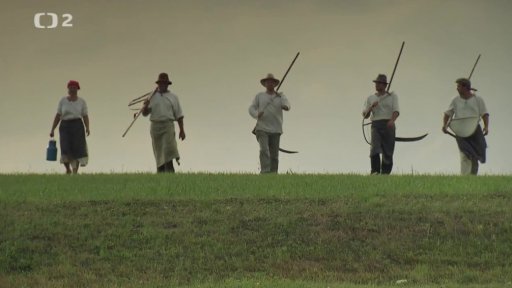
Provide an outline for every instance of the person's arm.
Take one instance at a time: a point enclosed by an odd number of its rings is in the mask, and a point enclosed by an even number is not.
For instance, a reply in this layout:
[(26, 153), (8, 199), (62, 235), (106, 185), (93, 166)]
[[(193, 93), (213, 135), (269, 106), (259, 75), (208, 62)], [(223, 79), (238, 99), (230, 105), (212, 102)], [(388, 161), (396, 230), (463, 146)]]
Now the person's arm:
[(396, 120), (399, 116), (399, 112), (398, 111), (394, 111), (391, 118), (388, 122), (387, 126), (389, 127), (387, 128), (391, 128), (393, 127)]
[(479, 112), (483, 121), (484, 125), (483, 132), (485, 136), (488, 135), (489, 115), (486, 105), (483, 99), (483, 98), (477, 96), (477, 100)]
[(144, 117), (148, 116), (151, 112), (151, 108), (149, 106), (150, 101), (149, 100), (145, 100), (147, 101), (144, 101), (142, 110), (142, 114)]
[(258, 119), (263, 114), (263, 110), (261, 113), (259, 110), (259, 105), (258, 96), (256, 96), (253, 101), (249, 108), (249, 113), (253, 118)]
[(86, 115), (82, 117), (83, 119), (84, 124), (86, 129), (86, 135), (89, 136), (90, 134), (89, 123), (89, 119), (88, 115)]
[(184, 117), (179, 117), (177, 121), (179, 126), (180, 131), (179, 132), (179, 138), (183, 141), (185, 138), (186, 137), (184, 129), (184, 120), (183, 122)]
[(454, 98), (450, 103), (449, 107), (447, 108), (449, 109), (444, 112), (443, 122), (443, 126), (442, 129), (443, 133), (448, 134), (449, 134), (448, 127), (448, 123), (455, 113), (456, 101), (457, 98)]
[(374, 108), (378, 105), (378, 101), (374, 101), (373, 103), (370, 103), (370, 99), (369, 99), (366, 101), (365, 108), (362, 113), (362, 115), (365, 119), (369, 118), (373, 109)]
[(393, 112), (390, 120), (388, 121), (387, 126), (389, 128), (390, 128), (394, 127), (396, 119), (399, 117), (400, 111), (399, 113), (400, 108), (399, 107), (398, 96), (393, 92), (387, 94), (390, 96), (382, 96), (385, 97), (392, 97), (392, 106)]
[(289, 111), (291, 107), (289, 102), (285, 95), (281, 92), (278, 93), (279, 97), (281, 97), (281, 108), (286, 111)]
[(443, 121), (443, 125), (442, 129), (443, 133), (447, 134), (448, 132), (447, 127), (448, 129), (448, 122), (451, 117), (451, 115), (444, 113)]
[(50, 137), (54, 137), (54, 131), (59, 123), (61, 119), (61, 115), (57, 113), (55, 114), (57, 115), (55, 115), (51, 130), (50, 135)]
[(484, 126), (483, 131), (484, 135), (488, 135), (489, 131), (489, 114), (487, 113), (482, 116), (483, 123), (484, 121)]

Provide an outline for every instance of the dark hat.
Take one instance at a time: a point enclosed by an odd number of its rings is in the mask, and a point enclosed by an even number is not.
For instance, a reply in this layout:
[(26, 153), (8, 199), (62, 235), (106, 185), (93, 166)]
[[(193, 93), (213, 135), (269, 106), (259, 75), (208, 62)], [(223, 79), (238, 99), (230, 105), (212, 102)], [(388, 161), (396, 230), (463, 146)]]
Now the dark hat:
[(456, 83), (461, 85), (461, 86), (465, 87), (470, 90), (474, 91), (478, 91), (478, 90), (472, 87), (471, 82), (469, 79), (465, 78), (460, 78), (456, 80)]
[(372, 81), (375, 83), (381, 83), (388, 84), (387, 80), (387, 76), (384, 74), (379, 74), (375, 80)]
[(469, 79), (465, 78), (460, 78), (456, 80), (456, 83), (461, 85), (461, 86), (465, 87), (469, 89), (471, 89), (471, 83)]
[(167, 73), (160, 73), (158, 77), (158, 79), (155, 83), (165, 82), (169, 85), (173, 84), (172, 83), (169, 79), (169, 77)]
[(80, 89), (80, 85), (78, 81), (74, 80), (70, 80), (67, 84), (68, 89), (70, 86), (74, 86), (78, 88), (79, 91)]
[(272, 73), (268, 73), (266, 77), (260, 80), (260, 83), (265, 87), (264, 82), (268, 80), (272, 80), (277, 83), (276, 84), (276, 85), (280, 83), (280, 80), (275, 78), (273, 74)]

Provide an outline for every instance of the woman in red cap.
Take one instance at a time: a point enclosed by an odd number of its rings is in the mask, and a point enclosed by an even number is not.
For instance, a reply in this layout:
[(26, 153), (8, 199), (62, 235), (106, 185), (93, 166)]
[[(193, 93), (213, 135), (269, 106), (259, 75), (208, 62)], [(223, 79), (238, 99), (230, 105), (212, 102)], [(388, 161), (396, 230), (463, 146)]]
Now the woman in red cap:
[(90, 134), (89, 125), (89, 121), (87, 105), (84, 99), (78, 97), (78, 91), (80, 88), (79, 82), (74, 80), (70, 80), (67, 85), (68, 91), (68, 96), (64, 97), (60, 100), (51, 130), (50, 137), (54, 137), (54, 131), (60, 121), (59, 129), (61, 152), (61, 162), (65, 166), (67, 174), (77, 174), (79, 166), (86, 166), (88, 161), (87, 146), (85, 136)]

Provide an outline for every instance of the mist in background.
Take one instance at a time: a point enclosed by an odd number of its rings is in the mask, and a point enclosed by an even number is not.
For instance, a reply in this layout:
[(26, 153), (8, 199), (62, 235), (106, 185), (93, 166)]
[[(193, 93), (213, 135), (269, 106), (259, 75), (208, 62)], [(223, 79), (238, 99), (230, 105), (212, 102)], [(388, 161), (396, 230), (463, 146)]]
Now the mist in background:
[[(410, 137), (430, 133), (423, 141), (409, 143), (396, 143), (394, 173), (459, 173), (459, 154), (455, 140), (441, 132), (442, 114), (457, 94), (454, 81), (469, 74), (478, 54), (483, 54), (471, 81), (486, 102), (490, 115), (488, 163), (480, 166), (481, 174), (511, 174), (512, 170), (509, 144), (512, 140), (509, 113), (512, 103), (509, 86), (512, 76), (511, 0), (448, 0), (371, 0), (193, 1), (98, 1), (3, 1), (0, 13), (0, 29), (3, 40), (0, 49), (0, 173), (64, 173), (64, 168), (57, 162), (44, 161), (51, 126), (59, 99), (67, 94), (66, 84), (71, 78), (81, 82), (79, 96), (88, 101), (91, 135), (87, 138), (91, 162), (80, 172), (155, 172), (148, 118), (140, 117), (125, 138), (120, 137), (134, 116), (127, 105), (130, 100), (154, 89), (159, 72), (168, 72), (174, 84), (169, 88), (179, 97), (185, 116), (186, 141), (177, 141), (183, 164), (176, 170), (188, 172), (244, 172), (255, 173), (259, 171), (258, 144), (251, 132), (256, 121), (248, 115), (248, 107), (256, 94), (264, 90), (258, 81), (270, 72), (281, 78), (297, 51), (302, 53), (281, 88), (291, 102), (292, 110), (284, 114), (284, 133), (281, 138), (281, 148), (301, 151), (294, 155), (280, 154), (280, 172), (315, 173), (370, 173), (369, 146), (364, 141), (361, 130), (361, 113), (366, 97), (374, 92), (373, 80), (380, 72), (390, 76), (402, 41), (407, 42), (391, 88), (399, 97), (401, 113), (397, 121), (397, 136)], [(34, 15), (41, 12), (71, 13), (73, 27), (38, 29), (34, 27)]]

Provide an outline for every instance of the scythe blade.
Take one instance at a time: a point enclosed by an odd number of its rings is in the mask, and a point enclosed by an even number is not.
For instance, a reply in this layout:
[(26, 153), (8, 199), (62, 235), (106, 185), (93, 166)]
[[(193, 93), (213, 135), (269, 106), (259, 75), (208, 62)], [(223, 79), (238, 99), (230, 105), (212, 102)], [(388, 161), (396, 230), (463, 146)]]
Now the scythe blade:
[(416, 137), (395, 137), (395, 141), (400, 142), (412, 142), (421, 140), (425, 138), (428, 134), (427, 132), (426, 134)]
[(280, 151), (284, 153), (290, 154), (294, 154), (298, 153), (298, 151), (294, 151), (288, 150), (281, 148), (279, 148), (279, 152)]

